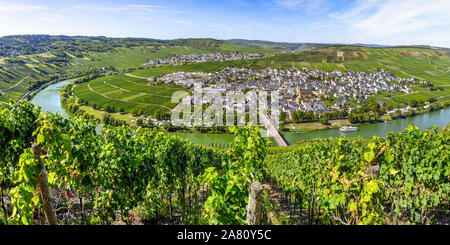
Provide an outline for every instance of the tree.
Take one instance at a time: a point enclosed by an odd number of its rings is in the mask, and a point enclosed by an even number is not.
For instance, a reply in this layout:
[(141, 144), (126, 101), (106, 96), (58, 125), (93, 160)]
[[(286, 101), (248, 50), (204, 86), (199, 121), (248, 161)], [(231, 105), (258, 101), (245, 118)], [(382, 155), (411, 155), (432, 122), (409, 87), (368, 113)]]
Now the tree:
[(147, 127), (153, 127), (154, 125), (152, 120), (148, 120), (147, 125)]
[(135, 117), (137, 114), (137, 108), (133, 108), (131, 111), (131, 115), (132, 113)]
[(326, 116), (321, 116), (320, 119), (320, 123), (324, 125), (328, 125), (329, 124), (328, 117)]
[(168, 122), (167, 122), (163, 124), (163, 129), (166, 131), (171, 131), (172, 129), (172, 124)]
[(143, 124), (143, 120), (139, 118), (139, 119), (136, 120), (136, 125), (138, 126), (142, 126)]
[(165, 119), (166, 118), (166, 114), (165, 112), (161, 110), (157, 110), (154, 114), (154, 117), (159, 120)]
[(107, 125), (111, 125), (114, 120), (114, 119), (110, 114), (106, 114), (104, 115), (102, 120), (103, 124)]
[(283, 121), (287, 121), (288, 116), (286, 112), (285, 111), (281, 111), (280, 114), (279, 118), (281, 118), (278, 120)]
[(408, 105), (412, 107), (418, 107), (419, 106), (419, 102), (416, 100), (412, 100), (408, 102)]
[(432, 103), (436, 102), (438, 100), (435, 98), (429, 98), (427, 101), (427, 102)]
[(131, 111), (134, 116), (138, 116), (143, 115), (143, 110), (138, 108), (133, 108), (132, 111)]

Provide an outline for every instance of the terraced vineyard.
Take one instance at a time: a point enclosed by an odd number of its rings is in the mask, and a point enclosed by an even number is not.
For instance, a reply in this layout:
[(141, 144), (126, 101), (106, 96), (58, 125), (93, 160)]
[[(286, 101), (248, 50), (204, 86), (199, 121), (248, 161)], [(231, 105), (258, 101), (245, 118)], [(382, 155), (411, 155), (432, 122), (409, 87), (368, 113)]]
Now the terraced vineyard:
[(78, 37), (35, 35), (26, 35), (22, 36), (16, 36), (0, 37), (0, 46), (13, 46), (22, 54), (8, 57), (9, 53), (0, 53), (0, 104), (8, 103), (10, 99), (17, 100), (30, 91), (52, 81), (59, 81), (79, 76), (93, 69), (109, 68), (108, 70), (114, 69), (120, 71), (141, 67), (146, 63), (146, 59), (157, 59), (179, 54), (231, 52), (252, 53), (275, 53), (279, 52), (272, 49), (260, 49), (232, 44), (217, 40), (207, 39), (183, 39), (168, 41), (162, 40), (131, 38), (118, 39), (98, 37)]
[(77, 98), (85, 100), (90, 105), (95, 105), (102, 107), (105, 105), (110, 105), (115, 107), (118, 111), (122, 108), (126, 112), (131, 113), (137, 109), (142, 109), (147, 114), (152, 114), (159, 110), (164, 112), (168, 112), (174, 108), (177, 104), (171, 103), (171, 97), (174, 92), (179, 91), (188, 91), (184, 88), (176, 85), (155, 85), (143, 79), (132, 77), (122, 74), (106, 77), (98, 78), (87, 83), (79, 84), (74, 87), (74, 93)]
[(40, 62), (52, 56), (48, 55), (31, 55), (29, 56), (21, 56), (11, 60), (6, 58), (0, 59), (0, 101), (7, 102), (11, 99), (17, 99), (28, 92), (29, 87), (33, 85), (36, 81), (44, 79), (51, 76), (51, 74), (55, 75), (61, 73), (62, 71), (58, 64)]

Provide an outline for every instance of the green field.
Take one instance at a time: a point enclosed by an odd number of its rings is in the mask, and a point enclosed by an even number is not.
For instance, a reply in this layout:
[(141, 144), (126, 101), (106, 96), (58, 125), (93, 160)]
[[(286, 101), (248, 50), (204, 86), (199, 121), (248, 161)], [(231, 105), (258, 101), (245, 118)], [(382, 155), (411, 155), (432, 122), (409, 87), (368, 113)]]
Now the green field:
[[(263, 69), (268, 67), (288, 69), (305, 67), (310, 69), (331, 70), (339, 70), (343, 71), (350, 70), (370, 72), (375, 72), (379, 69), (383, 68), (392, 72), (398, 77), (409, 78), (413, 77), (423, 80), (431, 81), (436, 85), (444, 85), (441, 91), (431, 91), (425, 88), (413, 87), (414, 93), (407, 95), (401, 95), (400, 93), (382, 94), (375, 95), (376, 99), (384, 101), (388, 105), (395, 107), (399, 107), (413, 100), (423, 101), (434, 98), (441, 102), (446, 102), (450, 100), (450, 79), (450, 66), (449, 51), (425, 48), (374, 48), (347, 46), (336, 46), (316, 49), (312, 51), (305, 51), (278, 55), (264, 59), (245, 61), (212, 62), (179, 66), (168, 66), (156, 68), (137, 70), (131, 74), (143, 77), (159, 77), (165, 74), (179, 71), (192, 72), (212, 72), (220, 70), (226, 67), (242, 67), (256, 69)], [(337, 56), (338, 52), (343, 52), (343, 56)]]
[[(325, 70), (352, 70), (373, 72), (381, 68), (392, 71), (396, 75), (402, 77), (416, 77), (423, 80), (428, 80), (438, 85), (443, 85), (441, 90), (431, 91), (427, 88), (413, 87), (413, 93), (404, 95), (400, 93), (376, 93), (375, 98), (384, 102), (394, 108), (401, 107), (413, 100), (424, 102), (431, 98), (444, 102), (449, 100), (450, 90), (450, 73), (437, 73), (443, 71), (446, 66), (450, 66), (447, 51), (415, 48), (373, 48), (340, 46), (322, 48), (312, 51), (307, 51), (278, 55), (264, 59), (241, 61), (209, 62), (174, 66), (167, 66), (145, 69), (138, 69), (131, 73), (142, 78), (153, 77), (160, 77), (166, 74), (180, 71), (191, 72), (215, 72), (227, 67), (242, 67), (256, 69), (263, 69), (269, 67), (288, 69), (294, 67), (299, 68), (304, 67)], [(75, 88), (75, 95), (98, 105), (110, 104), (124, 109), (128, 112), (137, 107), (149, 113), (159, 109), (167, 111), (171, 109), (176, 105), (170, 103), (170, 96), (178, 87), (172, 88), (167, 85), (155, 87), (150, 85), (145, 79), (134, 78), (123, 75), (118, 75), (112, 77), (97, 79), (86, 84), (80, 85)], [(343, 51), (343, 58), (337, 55), (337, 51)], [(426, 70), (436, 67), (436, 73)]]
[(145, 59), (157, 59), (179, 54), (208, 53), (208, 51), (185, 47), (173, 47), (159, 48), (157, 49), (153, 47), (135, 47), (133, 48), (117, 48), (116, 50), (104, 53), (89, 53), (86, 59), (78, 59), (73, 62), (73, 69), (84, 69), (94, 67), (107, 67), (112, 66), (119, 70), (125, 70), (141, 66), (146, 63)]
[(15, 58), (22, 62), (12, 63), (8, 62), (8, 59), (4, 58), (0, 60), (0, 101), (7, 102), (11, 99), (17, 99), (27, 92), (28, 88), (34, 84), (38, 80), (43, 79), (51, 74), (57, 74), (63, 71), (57, 66), (50, 66), (40, 61), (47, 57), (39, 55), (31, 55), (27, 56), (20, 56)]
[(130, 113), (135, 109), (142, 109), (146, 115), (152, 115), (154, 112), (159, 111), (168, 112), (174, 108), (176, 104), (171, 103), (171, 97), (174, 92), (179, 91), (186, 91), (185, 88), (175, 85), (155, 85), (147, 84), (147, 81), (143, 79), (132, 78), (124, 75), (113, 75), (115, 76), (102, 77), (83, 84), (75, 85), (74, 90), (75, 96), (88, 102), (91, 106), (95, 104), (101, 107), (108, 105), (114, 106), (117, 109), (123, 108), (125, 112)]
[[(257, 69), (264, 69), (268, 67), (288, 69), (305, 67), (310, 69), (331, 70), (349, 70), (374, 72), (381, 68), (391, 71), (397, 76), (407, 78), (413, 77), (423, 80), (431, 81), (436, 85), (443, 85), (443, 90), (431, 91), (417, 87), (413, 87), (414, 93), (409, 95), (390, 95), (378, 94), (374, 97), (394, 107), (399, 106), (412, 100), (426, 100), (430, 98), (434, 98), (442, 102), (449, 101), (450, 69), (450, 51), (445, 49), (422, 48), (416, 47), (372, 48), (355, 46), (336, 46), (320, 47), (320, 45), (311, 45), (317, 49), (304, 51), (295, 45), (260, 42), (250, 42), (243, 40), (237, 40), (230, 42), (215, 42), (210, 40), (190, 41), (179, 40), (168, 43), (153, 41), (142, 42), (135, 39), (131, 45), (120, 45), (116, 47), (107, 42), (102, 52), (94, 41), (88, 45), (85, 51), (73, 47), (65, 48), (63, 54), (45, 53), (19, 56), (12, 59), (6, 58), (0, 59), (0, 102), (7, 102), (11, 99), (15, 100), (21, 97), (37, 82), (52, 79), (62, 80), (80, 73), (104, 67), (113, 67), (120, 71), (135, 69), (132, 74), (142, 77), (159, 77), (166, 74), (180, 71), (193, 72), (213, 72), (221, 70), (226, 67), (239, 67)], [(147, 106), (149, 111), (153, 111), (158, 107), (167, 109), (174, 107), (162, 97), (145, 96), (145, 93), (161, 95), (169, 93), (162, 88), (150, 91), (146, 80), (120, 76), (107, 83), (99, 84), (94, 83), (96, 93), (91, 91), (85, 86), (76, 89), (80, 95), (103, 104), (108, 101), (122, 107), (133, 108), (129, 104), (133, 103), (140, 108)], [(157, 59), (179, 54), (206, 53), (217, 53), (219, 52), (264, 53), (276, 55), (264, 59), (240, 61), (211, 62), (174, 66), (165, 66), (154, 68), (149, 68), (143, 65), (147, 59)], [(279, 51), (290, 51), (280, 55)]]
[[(184, 42), (181, 40), (165, 43), (163, 41), (151, 40), (115, 40), (118, 42), (130, 42), (132, 45), (112, 45), (107, 42), (102, 46), (95, 40), (86, 41), (80, 46), (71, 46), (70, 42), (66, 44), (59, 43), (61, 46), (57, 53), (50, 52), (44, 53), (23, 55), (10, 58), (0, 58), (0, 101), (6, 103), (11, 99), (16, 100), (28, 92), (29, 89), (38, 82), (43, 81), (68, 79), (75, 76), (80, 73), (86, 72), (92, 69), (108, 68), (113, 67), (117, 70), (124, 71), (128, 69), (145, 68), (146, 59), (156, 59), (168, 57), (174, 55), (190, 54), (239, 52), (244, 53), (275, 53), (280, 52), (275, 50), (267, 50), (232, 44), (213, 40), (211, 41), (196, 40)], [(58, 46), (55, 43), (53, 47)]]
[[(200, 63), (172, 66), (170, 65), (145, 69), (141, 67), (130, 73), (143, 78), (152, 77), (160, 77), (166, 74), (180, 71), (191, 72), (213, 72), (221, 70), (227, 67), (240, 67), (256, 69), (264, 69), (268, 67), (289, 69), (306, 67), (311, 69), (330, 70), (339, 70), (343, 71), (350, 70), (374, 72), (382, 68), (393, 72), (396, 76), (408, 78), (413, 77), (423, 80), (428, 80), (437, 85), (441, 86), (442, 90), (431, 91), (427, 88), (413, 87), (413, 93), (404, 95), (400, 93), (379, 93), (374, 96), (377, 100), (381, 100), (393, 108), (401, 107), (414, 100), (424, 102), (431, 98), (443, 102), (450, 101), (450, 74), (444, 70), (450, 68), (450, 61), (448, 57), (448, 51), (423, 48), (373, 48), (349, 46), (336, 46), (316, 49), (312, 51), (305, 51), (275, 55), (266, 59)], [(96, 79), (88, 83), (76, 86), (74, 90), (77, 97), (85, 99), (91, 104), (102, 106), (108, 104), (118, 108), (123, 108), (127, 113), (136, 108), (144, 110), (146, 114), (151, 114), (158, 110), (169, 111), (174, 108), (175, 104), (170, 103), (170, 95), (181, 87), (172, 87), (168, 85), (154, 87), (144, 79), (130, 77), (122, 74), (105, 78)], [(135, 65), (139, 66), (147, 55), (138, 58), (139, 53), (137, 48), (135, 51), (125, 50), (120, 51), (112, 56), (109, 64), (113, 65), (120, 60), (121, 55), (130, 58), (123, 61), (124, 67)], [(153, 54), (153, 58), (171, 55), (171, 52), (185, 53), (201, 51), (184, 47), (170, 47)], [(108, 57), (105, 53), (97, 56), (100, 62)], [(232, 49), (236, 46), (227, 44), (220, 47)], [(94, 65), (93, 61), (84, 61), (90, 65)], [(340, 51), (344, 55), (337, 55)], [(242, 51), (246, 48), (241, 47)]]
[[(227, 66), (242, 67), (257, 69), (263, 69), (268, 67), (289, 69), (306, 67), (307, 68), (325, 70), (339, 70), (343, 71), (348, 70), (374, 72), (382, 68), (391, 71), (397, 76), (406, 78), (413, 77), (423, 80), (428, 80), (437, 85), (450, 85), (450, 52), (446, 50), (442, 50), (422, 48), (373, 48), (350, 46), (335, 46), (331, 47), (321, 48), (311, 51), (303, 51), (294, 53), (282, 54), (263, 59), (244, 61), (216, 62), (212, 62), (200, 64), (195, 64), (182, 67), (178, 66), (153, 69), (138, 70), (133, 73), (145, 77), (159, 75), (161, 70), (168, 71), (215, 71)], [(337, 55), (338, 52), (343, 52), (343, 58)]]

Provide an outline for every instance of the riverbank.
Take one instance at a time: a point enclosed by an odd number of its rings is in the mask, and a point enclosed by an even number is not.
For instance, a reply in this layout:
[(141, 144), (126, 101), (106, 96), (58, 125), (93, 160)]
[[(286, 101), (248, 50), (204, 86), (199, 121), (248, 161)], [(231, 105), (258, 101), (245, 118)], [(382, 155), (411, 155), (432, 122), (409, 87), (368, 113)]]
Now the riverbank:
[[(398, 118), (393, 118), (393, 115), (385, 114), (380, 115), (380, 120), (371, 122), (363, 123), (356, 123), (352, 124), (349, 120), (345, 118), (341, 119), (329, 120), (329, 122), (326, 126), (318, 121), (312, 122), (299, 123), (293, 122), (283, 123), (281, 131), (286, 132), (293, 132), (297, 133), (297, 131), (301, 133), (315, 131), (334, 129), (338, 129), (344, 126), (355, 126), (357, 127), (365, 125), (380, 123), (385, 123), (393, 120), (409, 118), (413, 117), (434, 111), (448, 108), (450, 105), (449, 103), (435, 102), (436, 103), (429, 104), (427, 108), (417, 108), (413, 114), (411, 109), (411, 115), (405, 115)], [(433, 109), (434, 104), (438, 104), (438, 109)]]
[[(336, 120), (330, 120), (328, 125), (321, 124), (320, 122), (316, 122), (294, 123), (284, 123), (283, 122), (281, 131), (286, 132), (296, 132), (296, 130), (300, 132), (306, 132), (331, 129), (339, 128), (343, 126), (348, 126), (353, 125), (347, 120), (349, 119), (338, 119)], [(294, 127), (295, 129), (291, 128)]]
[(43, 90), (47, 88), (52, 85), (60, 83), (66, 81), (72, 81), (78, 78), (79, 78), (79, 76), (77, 77), (60, 79), (44, 84), (35, 90), (30, 92), (29, 94), (26, 94), (20, 99), (25, 98), (28, 100), (26, 101), (31, 101), (34, 97), (36, 95)]
[[(309, 141), (318, 138), (336, 138), (344, 136), (347, 137), (362, 137), (366, 139), (371, 139), (373, 136), (384, 137), (390, 132), (398, 132), (402, 131), (410, 124), (416, 125), (422, 130), (435, 125), (441, 128), (443, 128), (450, 123), (450, 108), (441, 109), (441, 110), (420, 114), (413, 117), (391, 120), (384, 122), (365, 124), (358, 125), (359, 131), (353, 132), (343, 133), (339, 131), (339, 127), (332, 128), (327, 130), (313, 130), (303, 134), (297, 134), (291, 131), (280, 133), (290, 145), (294, 145), (298, 143)], [(233, 142), (233, 135), (229, 134), (208, 134), (186, 133), (175, 133), (184, 138), (188, 139), (194, 143), (212, 146), (217, 143), (220, 146)], [(273, 138), (269, 140), (273, 142)]]
[[(450, 121), (450, 108), (444, 109), (427, 113), (419, 114), (414, 117), (392, 120), (388, 118), (382, 117), (386, 122), (366, 124), (359, 125), (359, 131), (355, 132), (343, 133), (339, 132), (339, 126), (348, 124), (348, 121), (344, 119), (338, 120), (329, 120), (333, 125), (323, 125), (324, 129), (318, 122), (310, 123), (303, 123), (296, 125), (311, 129), (305, 134), (296, 134), (292, 131), (282, 132), (283, 136), (290, 145), (315, 139), (316, 138), (327, 138), (331, 137), (335, 138), (343, 136), (350, 137), (355, 137), (360, 136), (366, 138), (371, 138), (374, 136), (384, 137), (387, 133), (403, 131), (410, 123), (418, 126), (422, 129), (436, 125), (443, 129)], [(64, 86), (71, 82), (67, 80), (54, 84), (50, 85), (35, 96), (32, 101), (42, 108), (43, 111), (47, 111), (59, 113), (67, 117), (71, 116), (62, 106), (60, 92)], [(215, 134), (188, 132), (171, 132), (189, 140), (194, 143), (218, 147), (224, 147), (233, 141), (234, 135), (225, 133)], [(100, 119), (107, 112), (92, 109), (90, 106), (82, 106), (81, 109), (95, 116)], [(119, 119), (129, 122), (133, 126), (137, 125), (130, 122), (139, 118), (128, 114), (115, 113), (113, 115)], [(312, 130), (316, 128), (321, 127), (322, 129), (318, 130)]]

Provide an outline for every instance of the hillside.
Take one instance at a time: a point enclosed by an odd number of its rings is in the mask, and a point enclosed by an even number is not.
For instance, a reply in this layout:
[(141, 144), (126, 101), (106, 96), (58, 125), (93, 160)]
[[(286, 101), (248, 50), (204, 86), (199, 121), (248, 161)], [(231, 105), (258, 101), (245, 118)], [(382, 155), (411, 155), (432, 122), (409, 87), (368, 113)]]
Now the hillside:
[(99, 69), (106, 67), (112, 70), (125, 70), (141, 66), (149, 59), (156, 59), (180, 54), (232, 52), (249, 53), (266, 53), (272, 51), (261, 50), (235, 45), (212, 39), (190, 39), (160, 40), (141, 38), (120, 38), (68, 36), (33, 35), (25, 35), (21, 36), (8, 36), (0, 38), (0, 100), (3, 104), (11, 99), (16, 100), (28, 92), (48, 82), (80, 76), (94, 69)]
[[(252, 60), (220, 61), (197, 63), (181, 65), (166, 65), (149, 68), (142, 67), (131, 71), (129, 76), (119, 75), (96, 79), (76, 86), (73, 91), (75, 98), (82, 99), (82, 109), (101, 119), (101, 108), (108, 106), (112, 107), (111, 111), (116, 112), (122, 111), (128, 113), (126, 117), (122, 115), (114, 114), (116, 118), (130, 122), (135, 118), (131, 115), (153, 115), (159, 111), (166, 113), (173, 109), (175, 105), (169, 103), (170, 91), (159, 85), (148, 82), (146, 78), (159, 78), (167, 74), (183, 71), (188, 72), (213, 72), (220, 71), (227, 67), (238, 67), (256, 69), (264, 69), (268, 67), (288, 69), (306, 67), (312, 69), (329, 70), (377, 72), (378, 69), (384, 69), (392, 72), (397, 76), (407, 78), (415, 77), (424, 81), (430, 81), (439, 87), (430, 88), (414, 85), (410, 94), (380, 92), (374, 95), (374, 99), (382, 101), (393, 108), (400, 108), (405, 107), (416, 101), (421, 104), (431, 100), (443, 104), (450, 104), (450, 75), (447, 71), (450, 64), (448, 51), (425, 48), (375, 48), (351, 46), (329, 46), (301, 52), (279, 54), (267, 58)], [(141, 109), (142, 113), (136, 113), (135, 109)], [(152, 94), (162, 92), (157, 97)]]
[[(147, 68), (142, 65), (149, 59), (157, 59), (181, 54), (224, 53), (238, 52), (243, 54), (254, 53), (275, 54), (269, 58), (244, 62), (240, 61), (232, 62), (217, 62), (210, 65), (204, 63), (199, 71), (214, 71), (229, 66), (263, 69), (269, 67), (290, 69), (304, 67), (325, 70), (338, 70), (375, 71), (382, 68), (391, 71), (396, 75), (402, 77), (415, 77), (422, 80), (428, 80), (437, 85), (450, 85), (450, 73), (449, 50), (432, 47), (376, 47), (352, 46), (298, 43), (283, 43), (234, 39), (230, 40), (194, 39), (161, 40), (142, 38), (120, 38), (68, 36), (33, 35), (0, 37), (0, 68), (0, 101), (4, 103), (12, 99), (18, 99), (28, 92), (35, 89), (48, 82), (75, 77), (88, 73), (95, 69), (107, 68), (111, 70), (125, 71), (132, 68)], [(152, 68), (136, 71), (136, 75), (151, 76)], [(440, 94), (439, 99), (449, 99)], [(183, 70), (182, 66), (176, 70)]]

